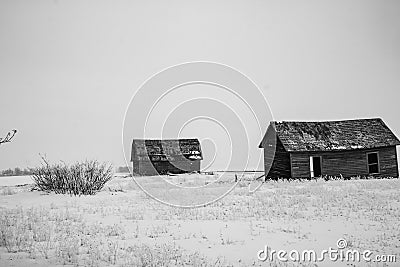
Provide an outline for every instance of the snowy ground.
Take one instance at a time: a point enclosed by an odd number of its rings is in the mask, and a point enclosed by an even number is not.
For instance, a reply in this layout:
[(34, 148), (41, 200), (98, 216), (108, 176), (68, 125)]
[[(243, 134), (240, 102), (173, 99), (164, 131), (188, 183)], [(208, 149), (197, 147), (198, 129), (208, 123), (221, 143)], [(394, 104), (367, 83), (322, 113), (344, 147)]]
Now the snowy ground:
[(0, 178), (0, 186), (13, 186), (31, 184), (34, 182), (30, 176), (3, 176), (1, 177)]
[[(0, 266), (47, 266), (64, 265), (97, 266), (156, 266), (170, 262), (202, 266), (297, 266), (301, 263), (283, 262), (278, 260), (261, 262), (257, 258), (257, 253), (266, 246), (274, 250), (292, 251), (315, 250), (319, 257), (322, 250), (337, 249), (337, 241), (342, 238), (348, 242), (345, 250), (371, 250), (371, 259), (378, 255), (395, 255), (398, 263), (367, 263), (362, 259), (358, 262), (330, 261), (328, 256), (323, 262), (301, 262), (302, 266), (398, 266), (400, 261), (400, 179), (375, 180), (267, 182), (255, 193), (249, 192), (252, 175), (248, 174), (232, 192), (221, 200), (205, 207), (190, 209), (176, 208), (159, 203), (141, 191), (131, 177), (117, 175), (98, 195), (75, 197), (31, 191), (30, 177), (0, 178), (0, 234), (9, 239), (9, 245), (0, 247)], [(217, 175), (186, 175), (163, 177), (174, 184), (197, 185), (211, 185), (210, 190), (234, 183), (234, 174), (227, 175), (222, 182)], [(141, 177), (140, 184), (151, 184), (151, 188), (158, 188), (161, 179), (153, 177)], [(193, 200), (204, 196), (192, 195)], [(252, 188), (256, 187), (259, 183), (252, 183)]]

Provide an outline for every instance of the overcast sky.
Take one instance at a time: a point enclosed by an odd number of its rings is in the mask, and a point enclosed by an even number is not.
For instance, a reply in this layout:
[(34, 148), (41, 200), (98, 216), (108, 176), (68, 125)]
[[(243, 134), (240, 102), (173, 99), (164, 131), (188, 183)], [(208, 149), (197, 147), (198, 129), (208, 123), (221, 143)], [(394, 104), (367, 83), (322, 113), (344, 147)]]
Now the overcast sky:
[[(400, 136), (399, 104), (400, 88), (400, 1), (348, 1), (92, 1), (4, 1), (0, 0), (0, 136), (15, 128), (19, 131), (12, 143), (0, 145), (0, 169), (34, 166), (39, 163), (39, 153), (46, 154), (50, 160), (71, 162), (87, 158), (113, 162), (116, 166), (125, 164), (122, 146), (122, 127), (125, 112), (132, 96), (146, 79), (169, 66), (191, 61), (213, 61), (232, 66), (252, 79), (266, 96), (275, 120), (328, 120), (381, 117), (396, 134)], [(250, 144), (253, 154), (261, 152), (257, 148), (259, 140), (253, 139)], [(206, 138), (205, 124), (192, 125), (198, 128), (202, 138)], [(213, 150), (208, 142), (206, 154)], [(225, 149), (224, 145), (218, 143), (218, 150)], [(264, 128), (270, 123), (266, 117)]]

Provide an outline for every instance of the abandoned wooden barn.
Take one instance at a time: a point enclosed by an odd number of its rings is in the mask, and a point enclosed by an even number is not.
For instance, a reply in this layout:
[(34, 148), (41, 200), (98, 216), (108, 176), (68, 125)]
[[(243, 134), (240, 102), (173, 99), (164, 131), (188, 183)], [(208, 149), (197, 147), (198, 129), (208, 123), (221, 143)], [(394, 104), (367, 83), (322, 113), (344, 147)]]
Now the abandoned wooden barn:
[(198, 139), (154, 140), (134, 139), (132, 143), (131, 158), (133, 166), (133, 173), (136, 175), (154, 175), (170, 173), (179, 173), (200, 172), (200, 162), (202, 159), (202, 153), (200, 144)]
[(264, 137), (259, 146), (264, 149), (264, 163), (266, 179), (287, 178), (306, 178), (324, 176), (346, 177), (359, 176), (399, 177), (396, 146), (400, 144), (399, 140), (380, 118), (373, 119), (366, 119), (335, 121), (313, 122), (271, 122)]

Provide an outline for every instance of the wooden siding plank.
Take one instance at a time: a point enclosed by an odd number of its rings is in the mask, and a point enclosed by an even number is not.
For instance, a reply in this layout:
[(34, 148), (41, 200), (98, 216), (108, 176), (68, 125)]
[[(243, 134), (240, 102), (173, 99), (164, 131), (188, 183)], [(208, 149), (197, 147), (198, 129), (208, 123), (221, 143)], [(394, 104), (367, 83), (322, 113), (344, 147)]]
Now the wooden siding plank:
[[(276, 144), (275, 154), (271, 155), (270, 151), (264, 147), (264, 163), (265, 175), (266, 179), (287, 178), (291, 177), (290, 159), (290, 155), (285, 149), (281, 141), (277, 137)], [(268, 166), (271, 166), (269, 170)]]
[(398, 168), (396, 146), (382, 148), (363, 150), (340, 151), (334, 152), (320, 152), (290, 153), (291, 160), (292, 176), (295, 178), (306, 178), (310, 177), (309, 156), (322, 156), (322, 174), (329, 176), (338, 176), (342, 175), (343, 177), (360, 176), (368, 176), (367, 153), (374, 152), (378, 152), (379, 156), (380, 173), (373, 176), (392, 177), (398, 177)]

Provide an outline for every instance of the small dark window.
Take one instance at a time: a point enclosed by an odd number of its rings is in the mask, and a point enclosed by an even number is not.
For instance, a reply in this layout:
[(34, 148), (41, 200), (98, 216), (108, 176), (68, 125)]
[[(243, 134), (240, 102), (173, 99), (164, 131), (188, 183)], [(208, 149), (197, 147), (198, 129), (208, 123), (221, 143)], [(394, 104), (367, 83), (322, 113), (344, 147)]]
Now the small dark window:
[(374, 174), (379, 173), (379, 164), (378, 153), (376, 152), (372, 152), (374, 153), (368, 153), (367, 156), (368, 166), (368, 170), (369, 174)]

